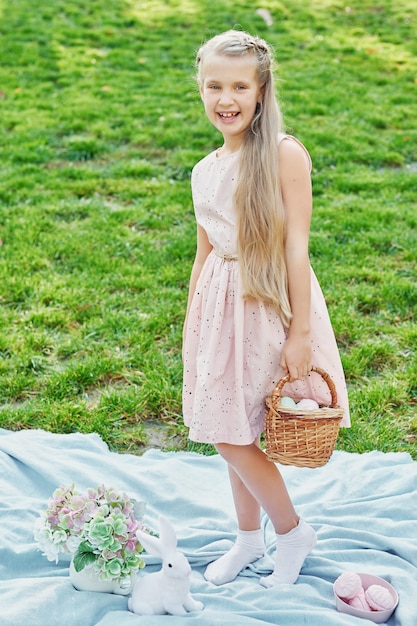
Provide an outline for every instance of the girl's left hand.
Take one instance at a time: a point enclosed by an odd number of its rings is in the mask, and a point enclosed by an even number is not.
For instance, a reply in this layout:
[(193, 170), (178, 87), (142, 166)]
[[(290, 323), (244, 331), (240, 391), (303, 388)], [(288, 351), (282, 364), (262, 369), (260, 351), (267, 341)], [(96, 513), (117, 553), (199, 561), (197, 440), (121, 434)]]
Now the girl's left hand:
[(312, 350), (311, 348), (310, 335), (304, 336), (299, 335), (293, 336), (290, 335), (287, 339), (283, 347), (281, 355), (280, 365), (290, 376), (290, 382), (306, 377), (311, 370)]

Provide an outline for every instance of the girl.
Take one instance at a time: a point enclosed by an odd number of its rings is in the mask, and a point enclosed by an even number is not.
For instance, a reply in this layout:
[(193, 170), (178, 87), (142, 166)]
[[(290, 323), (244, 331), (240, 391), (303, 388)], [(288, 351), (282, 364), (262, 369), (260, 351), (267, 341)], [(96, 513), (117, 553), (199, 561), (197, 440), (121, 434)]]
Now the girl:
[(260, 446), (265, 410), (264, 400), (285, 372), (291, 377), (285, 393), (295, 398), (308, 397), (324, 403), (329, 400), (327, 386), (316, 373), (308, 375), (313, 364), (327, 370), (337, 386), (339, 404), (345, 407), (344, 426), (349, 424), (347, 397), (342, 367), (322, 293), (309, 264), (308, 243), (312, 202), (310, 157), (302, 144), (282, 132), (280, 111), (275, 97), (270, 47), (263, 40), (233, 29), (211, 39), (198, 50), (196, 65), (199, 89), (208, 119), (223, 135), (223, 145), (196, 164), (192, 176), (192, 191), (197, 223), (197, 252), (191, 275), (183, 346), (184, 368), (183, 402), (184, 420), (194, 441), (212, 443), (227, 463), (238, 522), (237, 540), (230, 551), (207, 567), (205, 578), (218, 585), (231, 581), (249, 564), (262, 556), (265, 548), (260, 522), (261, 508), (267, 513), (276, 531), (277, 547), (273, 574), (260, 580), (265, 587), (295, 582), (307, 555), (316, 543), (316, 532), (296, 513), (278, 468), (268, 460)]

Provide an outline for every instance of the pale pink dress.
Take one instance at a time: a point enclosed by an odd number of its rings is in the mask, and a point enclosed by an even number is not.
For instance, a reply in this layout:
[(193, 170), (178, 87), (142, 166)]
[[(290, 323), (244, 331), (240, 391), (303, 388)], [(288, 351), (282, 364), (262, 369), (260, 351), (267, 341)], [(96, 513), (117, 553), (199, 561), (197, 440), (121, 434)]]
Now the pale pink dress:
[[(199, 442), (246, 445), (252, 443), (264, 429), (265, 398), (284, 374), (279, 364), (281, 350), (286, 338), (286, 333), (280, 318), (272, 308), (261, 301), (248, 301), (243, 299), (236, 248), (236, 220), (232, 201), (233, 189), (238, 170), (239, 152), (222, 157), (213, 152), (197, 163), (192, 174), (192, 192), (197, 223), (203, 227), (213, 248), (202, 269), (190, 308), (183, 351), (184, 364), (183, 405), (184, 422), (189, 428), (189, 439)], [(316, 278), (311, 269), (311, 340), (313, 352), (313, 364), (327, 371), (335, 383), (338, 395), (338, 404), (345, 409), (342, 425), (350, 425), (346, 385), (339, 354), (324, 298)], [(297, 398), (312, 398), (321, 403), (329, 403), (328, 387), (321, 377), (314, 373), (304, 380), (285, 385), (282, 394)], [(280, 140), (297, 141), (290, 136), (281, 135)], [(310, 167), (310, 157), (304, 148)]]

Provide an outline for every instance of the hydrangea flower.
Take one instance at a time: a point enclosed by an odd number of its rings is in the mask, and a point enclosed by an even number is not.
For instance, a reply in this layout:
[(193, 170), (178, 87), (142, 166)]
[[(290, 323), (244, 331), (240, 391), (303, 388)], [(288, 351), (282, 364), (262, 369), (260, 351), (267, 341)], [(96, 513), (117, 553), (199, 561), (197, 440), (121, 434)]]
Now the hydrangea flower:
[(132, 500), (123, 492), (100, 485), (95, 489), (90, 488), (80, 494), (73, 485), (57, 488), (48, 502), (48, 508), (41, 513), (35, 524), (34, 535), (40, 549), (49, 560), (58, 563), (60, 553), (72, 554), (75, 570), (80, 571), (87, 566), (93, 566), (102, 580), (116, 580), (120, 582), (146, 564), (140, 555), (143, 549), (136, 536), (136, 530), (144, 528), (140, 520), (144, 510), (144, 504)]

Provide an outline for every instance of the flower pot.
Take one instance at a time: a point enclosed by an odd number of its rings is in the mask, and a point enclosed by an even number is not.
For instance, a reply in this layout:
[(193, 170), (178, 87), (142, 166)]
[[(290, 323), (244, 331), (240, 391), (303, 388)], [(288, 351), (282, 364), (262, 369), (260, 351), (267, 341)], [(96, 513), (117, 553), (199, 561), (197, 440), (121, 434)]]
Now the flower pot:
[(132, 575), (121, 582), (116, 580), (108, 581), (101, 580), (99, 576), (92, 565), (86, 567), (79, 572), (76, 571), (72, 559), (71, 561), (69, 571), (69, 577), (74, 588), (80, 591), (89, 591), (107, 593), (113, 593), (119, 595), (129, 595), (132, 590), (136, 579), (136, 575)]

